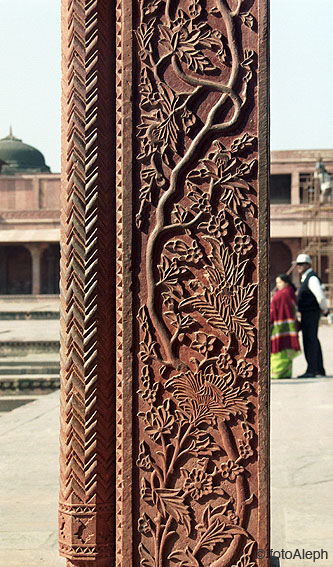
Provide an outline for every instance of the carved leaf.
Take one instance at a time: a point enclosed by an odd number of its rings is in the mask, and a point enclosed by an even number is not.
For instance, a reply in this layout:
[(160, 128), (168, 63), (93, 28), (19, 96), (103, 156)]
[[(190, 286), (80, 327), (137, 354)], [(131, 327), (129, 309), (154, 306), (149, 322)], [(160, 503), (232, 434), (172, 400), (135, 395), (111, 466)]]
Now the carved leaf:
[(175, 222), (180, 223), (180, 224), (184, 222), (188, 216), (189, 215), (189, 211), (179, 204), (175, 204), (171, 215), (172, 221), (175, 225)]
[(166, 255), (162, 255), (162, 264), (158, 265), (158, 269), (160, 273), (161, 278), (160, 283), (167, 283), (170, 285), (176, 285), (179, 280), (179, 276), (186, 274), (188, 270), (187, 268), (182, 266), (178, 266), (176, 259), (170, 260)]
[(239, 139), (235, 139), (232, 144), (231, 147), (231, 152), (234, 153), (240, 152), (242, 150), (247, 147), (249, 148), (252, 146), (255, 139), (252, 135), (251, 137), (248, 133), (246, 133)]
[(190, 306), (200, 312), (207, 320), (210, 324), (219, 329), (223, 332), (227, 334), (228, 328), (224, 320), (221, 318), (220, 305), (218, 296), (214, 295), (207, 290), (205, 290), (203, 296), (195, 296), (188, 298), (179, 303), (179, 308), (186, 307)]
[(180, 495), (180, 491), (176, 489), (169, 489), (157, 488), (152, 491), (153, 500), (162, 516), (165, 518), (168, 513), (178, 522), (184, 525), (188, 536), (190, 535), (191, 529), (191, 523), (190, 514), (188, 506), (184, 503), (184, 499)]
[(199, 457), (208, 456), (212, 456), (213, 452), (219, 451), (220, 447), (214, 442), (209, 434), (205, 431), (195, 430), (193, 433), (194, 440), (193, 441), (193, 445), (189, 447), (188, 451), (195, 455)]
[(251, 65), (253, 63), (254, 55), (254, 51), (250, 49), (245, 49), (244, 54), (245, 55), (244, 59), (241, 64), (243, 67), (247, 67)]
[(233, 298), (234, 302), (234, 308), (233, 312), (235, 317), (239, 318), (243, 316), (249, 307), (250, 303), (253, 298), (256, 288), (256, 284), (251, 284), (243, 288), (238, 288), (238, 289)]
[(154, 32), (155, 26), (156, 18), (154, 18), (148, 23), (150, 24), (143, 23), (142, 22), (135, 33), (136, 36), (141, 49), (146, 49), (148, 46), (152, 38)]
[(140, 559), (140, 564), (144, 567), (155, 567), (155, 562), (153, 557), (146, 547), (141, 543), (140, 542), (138, 549), (139, 549)]
[(244, 163), (239, 166), (238, 167), (236, 172), (240, 177), (242, 176), (249, 175), (251, 172), (253, 168), (256, 163), (256, 160), (253, 160), (249, 163)]
[(208, 58), (203, 55), (201, 51), (197, 51), (191, 44), (185, 44), (180, 47), (179, 51), (180, 59), (184, 61), (190, 68), (198, 73), (203, 73), (208, 71), (212, 71), (216, 69), (216, 67)]
[(210, 237), (204, 238), (209, 241), (211, 246), (211, 252), (209, 256), (209, 260), (213, 263), (213, 267), (207, 266), (208, 272), (212, 279), (213, 279), (214, 283), (227, 282), (231, 285), (235, 283), (235, 265), (233, 261), (233, 254), (230, 254), (227, 248), (223, 248), (220, 241), (214, 238)]
[(184, 241), (180, 240), (172, 240), (165, 246), (167, 250), (168, 250), (173, 253), (182, 254), (186, 253), (188, 251), (189, 247)]
[(199, 562), (197, 561), (189, 547), (185, 547), (185, 551), (181, 550), (177, 550), (171, 553), (168, 557), (171, 561), (173, 561), (179, 565), (179, 567), (199, 567)]
[(239, 340), (246, 348), (249, 351), (253, 344), (255, 335), (254, 336), (253, 325), (242, 318), (233, 317), (232, 320), (233, 330), (236, 336)]
[(210, 520), (206, 531), (202, 535), (200, 541), (200, 548), (209, 550), (207, 551), (212, 551), (215, 545), (220, 543), (226, 539), (232, 538), (236, 535), (243, 535), (248, 536), (246, 530), (239, 526), (233, 524), (229, 524), (223, 521), (219, 518), (213, 516)]
[(239, 285), (241, 286), (243, 282), (244, 273), (247, 263), (248, 265), (248, 260), (244, 260), (238, 264), (236, 270), (235, 269), (234, 285)]
[(246, 544), (244, 548), (244, 552), (242, 556), (235, 566), (235, 564), (231, 567), (256, 567), (256, 564), (257, 565), (255, 561), (253, 563), (251, 560), (251, 556), (253, 548), (255, 543), (254, 541), (250, 541), (250, 542)]
[(173, 311), (166, 311), (168, 312), (164, 312), (165, 317), (166, 317), (171, 321), (171, 325), (176, 326), (178, 326), (178, 318), (177, 314)]

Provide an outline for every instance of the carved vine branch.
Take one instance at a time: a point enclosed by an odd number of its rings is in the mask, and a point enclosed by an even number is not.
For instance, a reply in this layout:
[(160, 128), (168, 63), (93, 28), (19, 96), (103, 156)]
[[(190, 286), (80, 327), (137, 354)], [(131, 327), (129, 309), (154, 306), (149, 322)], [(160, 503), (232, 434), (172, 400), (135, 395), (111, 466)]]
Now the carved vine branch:
[[(139, 520), (139, 530), (145, 537), (152, 537), (154, 551), (140, 543), (141, 565), (148, 567), (161, 567), (165, 564), (167, 543), (179, 525), (190, 535), (196, 532), (196, 545), (172, 550), (167, 559), (183, 567), (201, 567), (201, 555), (223, 544), (223, 550), (209, 567), (229, 566), (238, 553), (241, 541), (247, 541), (242, 558), (244, 566), (249, 565), (253, 546), (250, 535), (245, 528), (246, 509), (252, 502), (243, 466), (252, 455), (252, 430), (248, 422), (248, 396), (252, 389), (247, 379), (252, 377), (254, 369), (245, 360), (232, 357), (232, 340), (247, 354), (254, 345), (254, 328), (248, 313), (255, 297), (256, 285), (247, 282), (253, 244), (247, 219), (255, 213), (249, 182), (256, 164), (243, 156), (252, 151), (255, 140), (247, 132), (226, 148), (215, 138), (232, 133), (239, 121), (248, 96), (248, 88), (253, 72), (254, 51), (245, 49), (242, 59), (236, 39), (236, 25), (253, 25), (253, 15), (241, 12), (243, 1), (231, 2), (216, 0), (211, 13), (222, 20), (226, 36), (199, 19), (204, 10), (200, 0), (189, 1), (187, 13), (169, 0), (140, 0), (140, 22), (137, 32), (142, 67), (140, 107), (143, 121), (139, 126), (141, 173), (142, 184), (137, 224), (141, 228), (147, 208), (155, 198), (154, 225), (147, 240), (146, 261), (147, 304), (140, 309), (138, 316), (141, 332), (141, 387), (139, 393), (150, 409), (139, 414), (151, 443), (140, 442), (138, 466), (147, 473), (142, 477), (141, 494), (144, 501), (155, 510), (153, 520), (145, 513)], [(205, 507), (199, 527), (194, 527), (191, 503), (208, 495), (220, 495), (225, 504)], [(208, 93), (220, 94), (201, 126), (192, 109), (195, 101), (200, 106)], [(190, 92), (175, 90), (166, 78), (171, 73), (184, 84)], [(185, 339), (194, 355), (189, 359), (182, 355), (182, 343)], [(235, 482), (234, 497), (221, 488), (223, 482)], [(244, 437), (237, 440), (237, 430), (228, 423), (241, 421)], [(212, 329), (211, 336), (200, 330), (202, 318)], [(215, 428), (219, 435), (219, 442), (214, 441), (209, 432)], [(166, 382), (155, 380), (156, 365)], [(179, 147), (187, 135), (190, 141), (182, 152)], [(226, 455), (227, 462), (213, 457), (215, 453)], [(171, 389), (173, 398), (165, 397), (165, 389)], [(210, 147), (203, 157), (202, 150), (209, 143)], [(190, 458), (192, 463), (190, 470), (185, 467)]]

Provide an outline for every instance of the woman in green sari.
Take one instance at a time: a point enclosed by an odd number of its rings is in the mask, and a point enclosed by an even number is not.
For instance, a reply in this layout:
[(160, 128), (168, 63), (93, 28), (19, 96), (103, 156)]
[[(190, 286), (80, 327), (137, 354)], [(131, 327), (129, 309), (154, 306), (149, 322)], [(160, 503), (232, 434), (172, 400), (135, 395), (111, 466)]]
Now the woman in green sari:
[(300, 351), (300, 347), (298, 339), (298, 322), (296, 318), (296, 304), (295, 287), (287, 274), (281, 274), (276, 279), (276, 286), (277, 290), (272, 299), (270, 311), (271, 339), (271, 378), (276, 379), (291, 378), (292, 374), (292, 360)]

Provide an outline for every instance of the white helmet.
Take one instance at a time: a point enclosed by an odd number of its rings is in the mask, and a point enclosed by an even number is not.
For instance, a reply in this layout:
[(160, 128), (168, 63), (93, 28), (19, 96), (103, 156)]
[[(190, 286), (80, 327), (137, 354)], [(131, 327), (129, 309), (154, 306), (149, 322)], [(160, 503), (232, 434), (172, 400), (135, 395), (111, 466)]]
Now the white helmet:
[(296, 259), (296, 264), (300, 264), (307, 263), (311, 265), (311, 259), (309, 255), (302, 253), (298, 255)]

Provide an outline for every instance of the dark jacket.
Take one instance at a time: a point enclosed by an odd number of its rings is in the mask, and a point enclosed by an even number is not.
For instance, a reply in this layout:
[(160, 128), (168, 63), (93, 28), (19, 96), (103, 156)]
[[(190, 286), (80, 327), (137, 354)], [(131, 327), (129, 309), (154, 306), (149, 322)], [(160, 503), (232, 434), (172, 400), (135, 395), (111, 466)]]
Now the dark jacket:
[(312, 270), (307, 274), (307, 275), (304, 281), (302, 282), (298, 292), (297, 299), (297, 307), (300, 312), (309, 311), (320, 311), (320, 308), (316, 298), (310, 290), (308, 286), (309, 279), (313, 276), (317, 277), (320, 282), (321, 281), (317, 274)]

